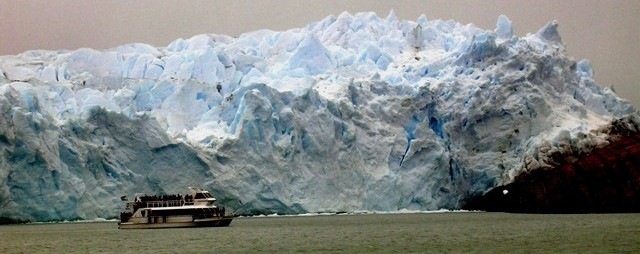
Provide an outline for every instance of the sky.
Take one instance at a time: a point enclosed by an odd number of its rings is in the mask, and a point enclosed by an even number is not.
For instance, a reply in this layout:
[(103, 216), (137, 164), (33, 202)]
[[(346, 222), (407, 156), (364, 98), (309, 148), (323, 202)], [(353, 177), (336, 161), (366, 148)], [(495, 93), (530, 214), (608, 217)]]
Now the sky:
[(640, 6), (637, 0), (599, 1), (587, 0), (537, 1), (510, 0), (424, 1), (413, 0), (397, 1), (331, 0), (313, 1), (291, 0), (219, 0), (213, 1), (191, 0), (0, 0), (0, 55), (11, 55), (34, 49), (60, 50), (85, 47), (104, 49), (135, 42), (145, 43), (160, 47), (166, 46), (177, 38), (189, 38), (195, 35), (209, 33), (235, 36), (258, 29), (285, 30), (304, 26), (309, 23), (319, 21), (329, 15), (339, 15), (342, 11), (355, 12), (372, 11), (385, 18), (392, 8), (399, 19), (415, 21), (422, 13), (429, 19), (452, 19), (464, 24), (470, 23), (492, 31), (500, 14), (507, 15), (512, 21), (516, 35), (521, 36), (535, 32), (551, 20), (559, 20), (559, 31), (569, 54), (577, 60), (590, 59), (593, 68), (595, 80), (604, 87), (613, 86), (618, 95), (632, 102), (636, 107), (640, 107)]

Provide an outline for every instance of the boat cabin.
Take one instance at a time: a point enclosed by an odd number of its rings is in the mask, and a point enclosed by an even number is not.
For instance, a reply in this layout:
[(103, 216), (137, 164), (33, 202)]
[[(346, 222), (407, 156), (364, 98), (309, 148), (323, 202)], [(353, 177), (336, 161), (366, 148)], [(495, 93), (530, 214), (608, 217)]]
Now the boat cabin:
[(121, 197), (122, 201), (126, 201), (125, 211), (121, 213), (121, 221), (128, 221), (132, 218), (149, 218), (150, 214), (170, 215), (205, 214), (219, 214), (221, 211), (224, 216), (224, 211), (218, 208), (213, 204), (217, 201), (209, 192), (195, 187), (189, 187), (191, 194), (181, 195), (169, 195), (151, 196), (144, 193), (136, 193), (134, 197), (133, 201), (128, 201), (125, 196)]

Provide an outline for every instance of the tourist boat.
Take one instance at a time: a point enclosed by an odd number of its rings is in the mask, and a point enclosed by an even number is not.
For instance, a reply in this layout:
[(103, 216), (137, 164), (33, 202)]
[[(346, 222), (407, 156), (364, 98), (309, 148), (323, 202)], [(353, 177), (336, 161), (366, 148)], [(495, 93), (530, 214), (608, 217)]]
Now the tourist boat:
[(233, 218), (233, 214), (227, 213), (224, 207), (218, 207), (213, 204), (217, 200), (207, 191), (202, 190), (198, 188), (189, 187), (191, 194), (183, 195), (173, 195), (151, 196), (144, 194), (136, 194), (134, 200), (129, 202), (125, 195), (121, 199), (126, 202), (125, 211), (121, 213), (118, 225), (118, 229), (139, 229), (162, 228), (195, 227), (218, 227), (229, 226)]

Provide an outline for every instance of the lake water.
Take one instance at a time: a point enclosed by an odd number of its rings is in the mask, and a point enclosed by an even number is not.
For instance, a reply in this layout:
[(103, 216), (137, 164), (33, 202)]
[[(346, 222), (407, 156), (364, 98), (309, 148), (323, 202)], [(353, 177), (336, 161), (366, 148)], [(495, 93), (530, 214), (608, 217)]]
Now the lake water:
[(224, 228), (160, 229), (146, 230), (118, 230), (116, 222), (10, 225), (0, 226), (0, 253), (219, 253), (277, 253), (302, 252), (325, 253), (363, 253), (380, 252), (409, 253), (476, 252), (499, 253), (509, 252), (548, 253), (569, 252), (576, 253), (595, 252), (640, 253), (640, 214), (541, 215), (492, 213), (428, 213), (422, 214), (331, 215), (325, 216), (235, 218), (230, 227)]

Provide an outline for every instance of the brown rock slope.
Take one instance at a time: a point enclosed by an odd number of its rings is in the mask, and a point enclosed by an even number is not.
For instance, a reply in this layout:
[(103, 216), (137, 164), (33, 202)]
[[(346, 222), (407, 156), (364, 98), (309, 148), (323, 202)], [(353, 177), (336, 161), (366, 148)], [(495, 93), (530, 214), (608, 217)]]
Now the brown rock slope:
[[(536, 213), (592, 213), (625, 212), (640, 212), (640, 132), (634, 132), (620, 137), (610, 144), (594, 151), (587, 155), (578, 156), (572, 163), (562, 163), (551, 169), (541, 169), (533, 170), (519, 174), (512, 183), (494, 188), (483, 196), (469, 200), (462, 209), (509, 212)], [(568, 161), (563, 158), (557, 158), (557, 161)]]

